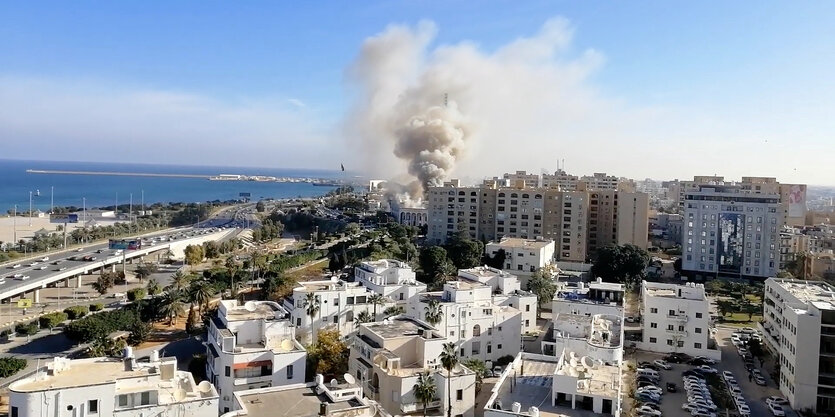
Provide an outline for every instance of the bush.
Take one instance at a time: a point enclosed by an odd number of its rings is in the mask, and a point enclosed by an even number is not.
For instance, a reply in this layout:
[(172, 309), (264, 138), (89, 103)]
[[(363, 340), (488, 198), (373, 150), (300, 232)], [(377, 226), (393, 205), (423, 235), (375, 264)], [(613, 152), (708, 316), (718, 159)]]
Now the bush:
[(26, 367), (26, 360), (17, 358), (9, 357), (4, 358), (0, 358), (0, 378), (6, 378), (11, 376), (15, 374)]
[(494, 365), (500, 366), (504, 366), (510, 363), (514, 360), (514, 357), (510, 355), (506, 355), (497, 359), (494, 363)]
[(50, 329), (50, 330), (62, 323), (68, 319), (68, 314), (63, 312), (53, 312), (39, 317), (38, 321), (41, 328)]
[(65, 334), (71, 339), (77, 342), (86, 343), (106, 336), (115, 331), (130, 331), (137, 323), (141, 322), (138, 312), (134, 309), (122, 309), (118, 310), (104, 312), (77, 320), (65, 327)]
[(34, 321), (29, 323), (23, 324), (18, 324), (15, 328), (16, 334), (23, 336), (34, 335), (40, 330), (39, 326), (37, 322)]
[(71, 320), (79, 319), (83, 317), (91, 310), (86, 306), (72, 306), (65, 309), (64, 312), (69, 316), (67, 317)]
[(104, 309), (104, 305), (101, 303), (96, 303), (89, 305), (89, 311), (92, 312), (100, 311)]
[(143, 288), (136, 288), (129, 290), (127, 293), (127, 299), (130, 301), (135, 301), (142, 300), (146, 295), (146, 290)]

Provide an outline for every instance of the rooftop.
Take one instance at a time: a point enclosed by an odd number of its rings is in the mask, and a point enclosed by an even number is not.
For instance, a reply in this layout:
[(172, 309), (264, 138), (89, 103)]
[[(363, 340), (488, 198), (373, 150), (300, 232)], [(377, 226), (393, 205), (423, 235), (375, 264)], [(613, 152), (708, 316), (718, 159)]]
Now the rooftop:
[(243, 305), (239, 305), (236, 300), (221, 300), (222, 305), (225, 309), (225, 317), (227, 321), (243, 321), (263, 319), (268, 320), (280, 319), (288, 316), (288, 312), (277, 303), (269, 301), (249, 301)]
[(487, 244), (497, 244), (502, 247), (514, 248), (518, 248), (541, 249), (553, 244), (552, 240), (529, 239), (515, 238), (503, 238), (498, 242), (491, 242)]
[(238, 400), (243, 409), (233, 415), (253, 417), (310, 417), (319, 415), (321, 404), (327, 404), (328, 410), (328, 416), (340, 417), (357, 416), (374, 416), (373, 412), (370, 407), (354, 397), (344, 401), (333, 401), (325, 394), (317, 394), (315, 387), (305, 387), (296, 388), (278, 387), (245, 391), (246, 394), (237, 394)]
[(363, 324), (362, 326), (366, 328), (385, 339), (399, 338), (402, 337), (424, 336), (424, 330), (429, 330), (428, 333), (433, 340), (442, 338), (434, 332), (430, 326), (421, 323), (413, 319), (405, 317), (399, 316), (382, 321)]
[(685, 285), (672, 284), (642, 281), (643, 295), (650, 297), (654, 297), (675, 298), (695, 300), (706, 300), (705, 296), (704, 285), (690, 282)]
[[(499, 381), (494, 389), (495, 393), (487, 403), (485, 409), (500, 405), (502, 410), (510, 410), (513, 403), (517, 402), (522, 406), (520, 410), (524, 412), (533, 406), (538, 408), (540, 417), (557, 417), (571, 411), (564, 408), (551, 406), (552, 384), (553, 376), (556, 372), (557, 366), (556, 357), (546, 360), (536, 357), (540, 355), (531, 355), (522, 353), (522, 358), (516, 366), (509, 366), (505, 372), (507, 376)], [(515, 385), (516, 389), (512, 389), (511, 385)]]
[(359, 266), (369, 272), (375, 272), (391, 268), (405, 268), (410, 269), (409, 265), (403, 262), (397, 260), (389, 259), (383, 259), (375, 261), (366, 261), (361, 263)]
[(477, 267), (465, 269), (461, 269), (458, 271), (459, 277), (463, 274), (468, 278), (472, 277), (476, 279), (481, 278), (490, 278), (498, 276), (507, 277), (515, 277), (515, 275), (509, 273), (499, 269), (494, 268), (487, 266), (477, 266)]
[(806, 304), (811, 304), (822, 310), (835, 310), (835, 287), (825, 282), (779, 279), (771, 278), (799, 301)]

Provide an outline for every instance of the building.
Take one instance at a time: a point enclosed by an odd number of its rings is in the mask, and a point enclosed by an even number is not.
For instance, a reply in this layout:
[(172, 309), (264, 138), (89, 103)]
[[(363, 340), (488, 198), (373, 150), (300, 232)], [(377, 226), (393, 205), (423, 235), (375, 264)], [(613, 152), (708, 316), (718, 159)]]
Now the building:
[(780, 365), (779, 388), (795, 410), (808, 410), (821, 414), (835, 409), (835, 287), (824, 282), (819, 282), (770, 278), (765, 281), (764, 315), (761, 327), (767, 347), (774, 354)]
[(570, 415), (579, 415), (576, 410), (583, 410), (588, 413), (621, 416), (621, 369), (619, 365), (610, 365), (565, 349), (557, 356), (548, 356), (521, 352), (500, 376), (484, 408), (484, 417), (560, 417)]
[(623, 306), (625, 298), (625, 290), (623, 284), (603, 282), (601, 278), (597, 278), (595, 282), (560, 283), (552, 301), (552, 314), (556, 315), (560, 313), (577, 314), (590, 316), (596, 314), (623, 316)]
[(475, 388), (475, 373), (461, 364), (456, 365), (449, 377), (441, 365), (440, 356), (448, 339), (438, 333), (426, 323), (410, 318), (399, 316), (379, 322), (361, 324), (350, 348), (349, 373), (359, 381), (365, 396), (379, 403), (389, 414), (396, 415), (410, 414), (422, 410), (423, 406), (415, 397), (413, 388), (418, 379), (418, 374), (428, 372), (435, 382), (437, 398), (428, 404), (428, 409), (438, 415), (448, 409), (448, 382), (451, 387), (452, 415), (470, 417), (474, 416)]
[(562, 282), (552, 301), (552, 324), (540, 343), (543, 354), (550, 356), (556, 356), (566, 349), (576, 352), (580, 352), (608, 363), (618, 363), (622, 360), (623, 342), (623, 307), (625, 292), (623, 285), (616, 283), (606, 283), (599, 279), (592, 283), (579, 282), (571, 286)]
[(316, 382), (292, 386), (266, 388), (249, 390), (235, 393), (235, 400), (233, 410), (220, 417), (311, 417), (315, 416), (330, 417), (390, 417), (391, 415), (377, 407), (375, 402), (363, 397), (360, 387), (355, 382), (349, 383), (342, 381), (325, 381), (321, 375), (316, 375)]
[(642, 340), (637, 347), (644, 350), (663, 353), (677, 352), (695, 356), (704, 356), (721, 361), (721, 353), (710, 333), (710, 325), (709, 302), (705, 295), (704, 285), (693, 283), (682, 285), (659, 283), (643, 281), (641, 291), (641, 312)]
[[(535, 295), (519, 290), (518, 280), (513, 276), (499, 275), (502, 271), (475, 268), (459, 272), (459, 280), (445, 282), (443, 291), (425, 293), (411, 302), (406, 315), (430, 323), (429, 317), (432, 306), (436, 304), (441, 313), (439, 322), (432, 325), (436, 330), (459, 348), (461, 357), (476, 358), (486, 361), (494, 361), (504, 356), (514, 356), (521, 350), (521, 335), (536, 330), (536, 318), (537, 300)], [(506, 285), (504, 295), (487, 283), (498, 284), (500, 278)], [(496, 278), (490, 279), (492, 274), (496, 274)]]
[(485, 253), (491, 256), (495, 256), (499, 250), (503, 250), (505, 254), (505, 261), (504, 270), (512, 272), (519, 275), (528, 276), (540, 269), (552, 265), (554, 261), (555, 245), (554, 241), (541, 239), (502, 238), (499, 242), (490, 242), (485, 245)]
[(764, 194), (750, 192), (737, 185), (701, 185), (685, 194), (682, 264), (682, 274), (697, 281), (719, 276), (754, 279), (763, 279), (777, 274), (779, 266), (780, 231), (784, 223), (784, 217), (780, 210), (780, 198), (778, 194)]
[(177, 371), (177, 361), (175, 357), (160, 358), (157, 352), (153, 353), (149, 362), (137, 362), (132, 353), (132, 348), (127, 348), (124, 359), (98, 358), (73, 360), (57, 357), (33, 375), (13, 382), (9, 387), (9, 415), (16, 417), (63, 416), (101, 416), (134, 417), (158, 415), (201, 417), (216, 417), (218, 408), (218, 393), (208, 381), (196, 383), (190, 372)]
[(424, 207), (407, 207), (403, 206), (403, 203), (390, 203), (392, 210), (392, 214), (397, 220), (398, 223), (405, 225), (419, 227), (423, 226), (427, 224), (427, 209)]
[(356, 282), (374, 292), (394, 301), (398, 305), (405, 307), (411, 299), (420, 293), (426, 291), (426, 284), (417, 281), (415, 273), (407, 263), (396, 260), (386, 259), (375, 261), (365, 261), (356, 266), (354, 274)]
[(289, 312), (275, 302), (265, 301), (252, 301), (240, 306), (236, 300), (221, 300), (217, 314), (210, 322), (206, 344), (207, 354), (206, 374), (208, 379), (217, 387), (220, 398), (220, 410), (225, 413), (232, 409), (234, 401), (234, 393), (250, 389), (282, 386), (304, 383), (307, 351), (295, 339), (295, 328), (291, 322)]
[[(308, 340), (315, 340), (316, 335), (313, 329), (336, 328), (342, 336), (346, 336), (355, 331), (355, 320), (358, 314), (366, 312), (376, 319), (381, 319), (385, 309), (394, 305), (393, 300), (385, 299), (378, 305), (373, 304), (374, 291), (357, 283), (334, 279), (328, 280), (299, 282), (297, 287), (293, 289), (292, 296), (284, 299), (284, 306), (290, 313), (291, 322), (295, 325), (297, 338)], [(314, 316), (310, 315), (308, 311), (309, 296), (311, 293), (317, 307)]]
[(429, 187), (427, 191), (427, 208), (428, 212), (427, 231), (427, 241), (438, 244), (445, 243), (447, 239), (460, 231), (467, 231), (471, 239), (481, 239), (479, 228), (480, 212), (480, 187), (462, 186), (459, 180), (453, 179), (438, 187)]
[(525, 171), (517, 171), (514, 173), (505, 173), (502, 178), (513, 183), (523, 182), (526, 187), (535, 188), (540, 185), (540, 176), (536, 174), (529, 174)]

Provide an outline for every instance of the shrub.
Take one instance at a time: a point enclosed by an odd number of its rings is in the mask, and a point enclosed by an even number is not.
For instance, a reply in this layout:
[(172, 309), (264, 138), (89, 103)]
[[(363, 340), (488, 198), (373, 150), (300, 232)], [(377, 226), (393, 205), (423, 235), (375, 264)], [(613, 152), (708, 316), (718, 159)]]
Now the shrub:
[(63, 312), (53, 312), (39, 317), (38, 321), (41, 328), (52, 329), (56, 326), (62, 323), (68, 319), (68, 314)]
[(79, 319), (83, 317), (89, 312), (89, 308), (86, 306), (82, 306), (72, 306), (65, 309), (64, 312), (69, 316), (67, 317), (71, 320)]
[(33, 322), (23, 324), (18, 324), (15, 328), (16, 333), (22, 336), (35, 335), (40, 329), (37, 322), (33, 321)]
[(77, 342), (86, 343), (106, 336), (115, 331), (130, 331), (140, 320), (138, 312), (134, 309), (122, 309), (104, 312), (77, 320), (65, 327), (66, 336)]
[(127, 299), (130, 301), (135, 301), (142, 300), (146, 295), (146, 290), (143, 288), (136, 288), (129, 290), (127, 293)]
[(497, 359), (494, 363), (494, 365), (503, 366), (504, 366), (510, 363), (514, 360), (514, 357), (510, 355), (506, 355)]
[(104, 306), (102, 303), (96, 303), (89, 305), (89, 310), (90, 312), (94, 312), (103, 310)]
[(9, 357), (4, 358), (0, 358), (0, 378), (6, 378), (11, 376), (15, 374), (26, 367), (26, 360), (17, 358)]

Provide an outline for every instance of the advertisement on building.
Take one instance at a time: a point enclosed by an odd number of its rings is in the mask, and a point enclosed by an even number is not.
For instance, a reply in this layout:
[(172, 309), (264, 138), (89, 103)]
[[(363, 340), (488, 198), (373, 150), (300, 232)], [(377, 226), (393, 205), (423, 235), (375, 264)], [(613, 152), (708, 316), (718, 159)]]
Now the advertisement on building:
[(141, 248), (141, 239), (109, 239), (108, 249), (125, 250), (135, 250)]
[(718, 228), (719, 239), (717, 247), (717, 254), (720, 271), (725, 272), (740, 273), (743, 261), (745, 218), (745, 214), (731, 213), (721, 213), (719, 216)]
[(794, 184), (790, 186), (788, 198), (789, 199), (788, 214), (789, 217), (801, 217), (805, 216), (806, 210), (806, 185), (802, 184)]
[(50, 214), (50, 223), (78, 223), (78, 214)]

